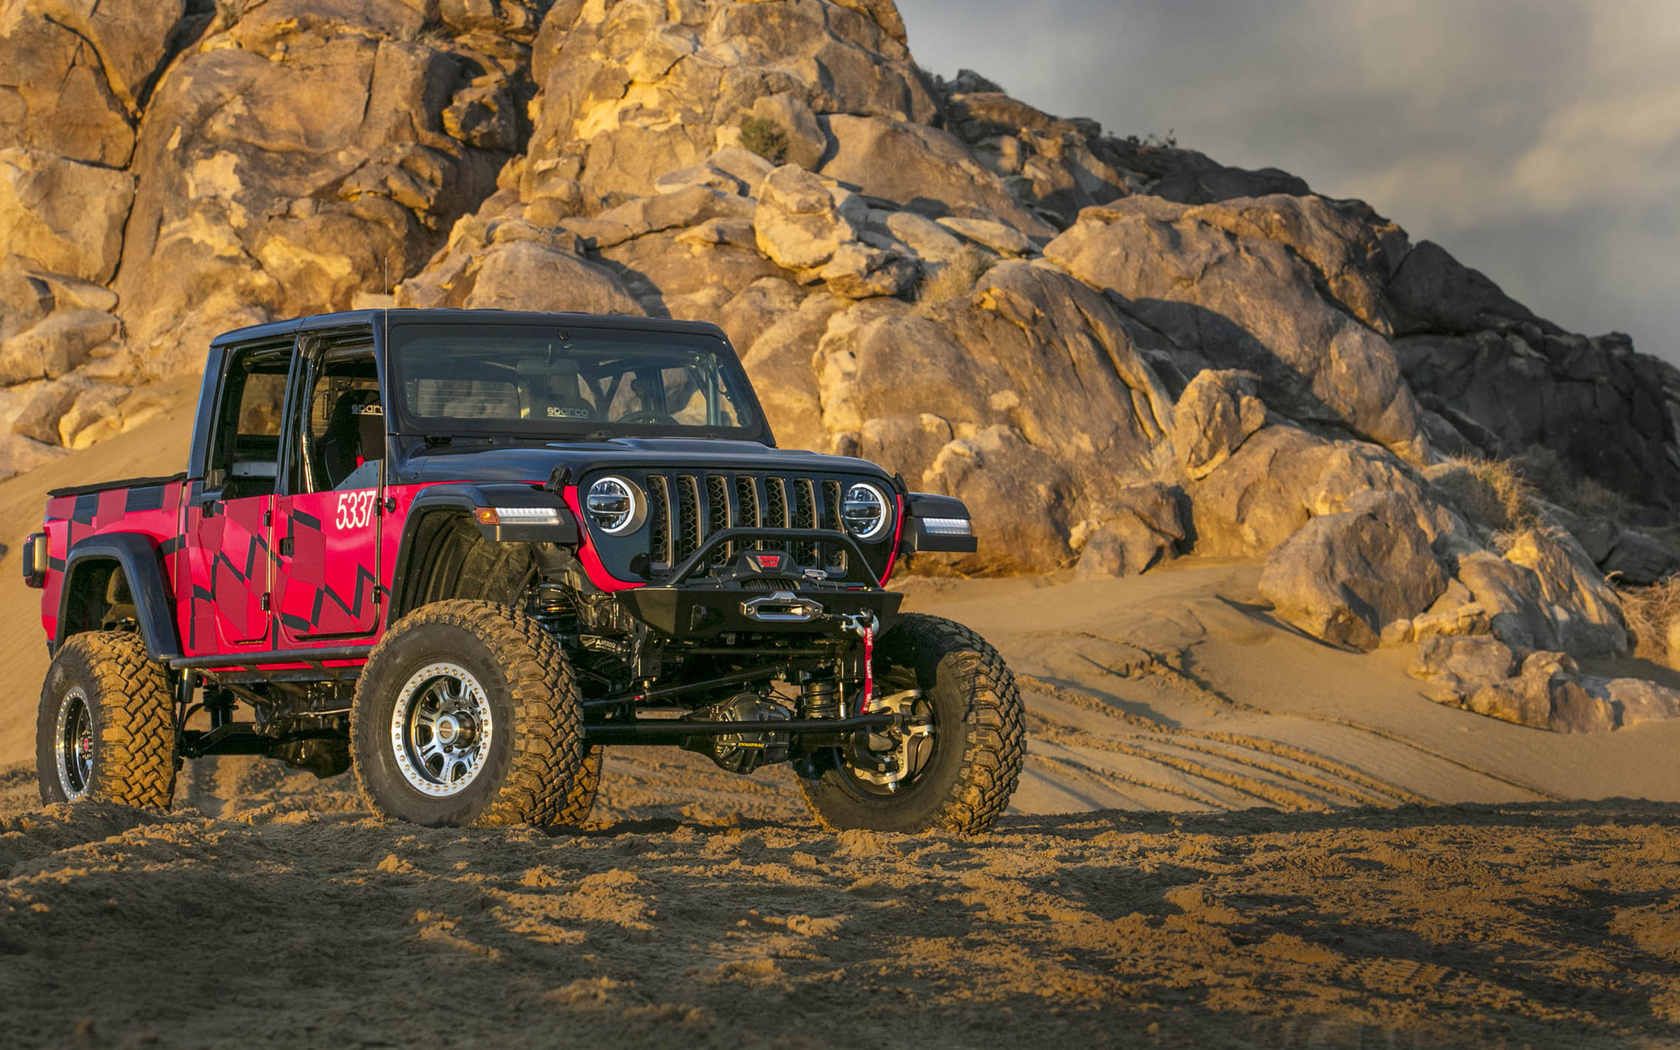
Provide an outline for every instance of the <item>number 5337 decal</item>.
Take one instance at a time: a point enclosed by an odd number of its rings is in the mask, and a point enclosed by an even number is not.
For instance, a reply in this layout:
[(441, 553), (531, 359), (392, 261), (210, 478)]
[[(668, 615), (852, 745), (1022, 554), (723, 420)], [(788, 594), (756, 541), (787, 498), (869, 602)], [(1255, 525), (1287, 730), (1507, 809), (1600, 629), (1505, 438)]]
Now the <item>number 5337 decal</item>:
[(339, 529), (352, 529), (366, 527), (370, 522), (377, 490), (370, 489), (345, 493), (338, 495), (335, 516), (335, 527)]

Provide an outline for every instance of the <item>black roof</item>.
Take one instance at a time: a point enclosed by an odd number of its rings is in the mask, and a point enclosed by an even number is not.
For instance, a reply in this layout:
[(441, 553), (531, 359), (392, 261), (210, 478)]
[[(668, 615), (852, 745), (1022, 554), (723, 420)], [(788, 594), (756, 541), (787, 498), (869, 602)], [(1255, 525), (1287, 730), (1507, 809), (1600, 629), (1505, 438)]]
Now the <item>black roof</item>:
[(425, 321), (429, 323), (471, 325), (542, 325), (558, 323), (581, 327), (613, 328), (710, 335), (721, 339), (726, 338), (721, 329), (712, 323), (620, 315), (605, 315), (570, 312), (534, 312), (491, 309), (367, 309), (314, 315), (242, 328), (219, 335), (212, 342), (212, 348), (255, 340), (291, 335), (302, 332), (364, 324), (379, 326), (387, 322)]

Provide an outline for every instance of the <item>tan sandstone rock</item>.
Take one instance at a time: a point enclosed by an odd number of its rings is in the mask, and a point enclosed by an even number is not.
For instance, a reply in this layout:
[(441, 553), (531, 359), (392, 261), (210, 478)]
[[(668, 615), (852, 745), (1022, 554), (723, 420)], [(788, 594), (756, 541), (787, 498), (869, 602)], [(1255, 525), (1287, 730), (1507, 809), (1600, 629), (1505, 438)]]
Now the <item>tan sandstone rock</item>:
[(1430, 606), (1446, 589), (1446, 576), (1403, 499), (1395, 494), (1374, 492), (1346, 512), (1313, 519), (1269, 555), (1260, 582), (1260, 591), (1275, 605), (1278, 615), (1311, 635), (1335, 645), (1364, 650), (1376, 649), (1383, 629), (1393, 621), (1409, 619)]

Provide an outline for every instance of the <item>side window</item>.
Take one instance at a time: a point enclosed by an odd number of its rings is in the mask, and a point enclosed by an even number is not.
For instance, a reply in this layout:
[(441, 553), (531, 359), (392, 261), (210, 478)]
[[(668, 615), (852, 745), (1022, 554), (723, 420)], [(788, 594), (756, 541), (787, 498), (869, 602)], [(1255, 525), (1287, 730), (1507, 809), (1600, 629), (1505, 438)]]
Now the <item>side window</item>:
[(378, 484), (379, 461), (385, 456), (385, 421), (375, 361), (371, 346), (333, 347), (313, 361), (307, 379), (307, 395), (301, 400), (303, 451), (299, 492), (373, 488)]
[(207, 479), (210, 488), (221, 487), (224, 499), (269, 495), (275, 491), (280, 448), (284, 401), (290, 360), (290, 348), (278, 349), (249, 349), (238, 351), (229, 368), (224, 385), (221, 413), (212, 447)]

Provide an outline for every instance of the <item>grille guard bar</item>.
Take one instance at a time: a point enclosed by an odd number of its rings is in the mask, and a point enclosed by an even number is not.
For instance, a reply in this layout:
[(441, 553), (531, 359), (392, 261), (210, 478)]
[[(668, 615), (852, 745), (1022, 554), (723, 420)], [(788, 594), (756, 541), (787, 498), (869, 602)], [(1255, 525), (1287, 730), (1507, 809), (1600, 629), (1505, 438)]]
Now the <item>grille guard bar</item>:
[(694, 553), (678, 565), (659, 581), (663, 586), (679, 586), (709, 567), (710, 560), (719, 547), (732, 543), (748, 544), (763, 541), (786, 541), (813, 544), (840, 544), (848, 554), (845, 581), (867, 584), (871, 588), (881, 588), (881, 583), (856, 540), (848, 534), (836, 530), (747, 527), (732, 527), (713, 532), (704, 539)]

